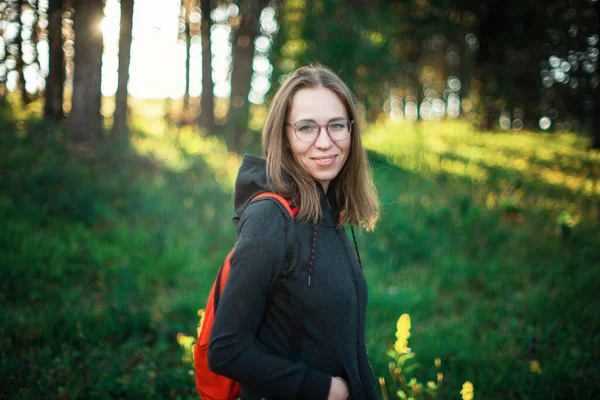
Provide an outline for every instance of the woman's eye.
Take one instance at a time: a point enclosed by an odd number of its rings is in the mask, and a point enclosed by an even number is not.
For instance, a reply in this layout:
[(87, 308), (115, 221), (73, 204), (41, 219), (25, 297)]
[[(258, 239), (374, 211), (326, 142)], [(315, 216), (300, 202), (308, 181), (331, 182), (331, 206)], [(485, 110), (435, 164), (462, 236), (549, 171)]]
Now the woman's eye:
[(297, 127), (297, 131), (307, 133), (312, 131), (315, 129), (313, 125), (309, 124), (302, 124)]
[(346, 125), (342, 122), (333, 122), (335, 123), (331, 123), (329, 126), (330, 129), (337, 130), (343, 129), (345, 126)]

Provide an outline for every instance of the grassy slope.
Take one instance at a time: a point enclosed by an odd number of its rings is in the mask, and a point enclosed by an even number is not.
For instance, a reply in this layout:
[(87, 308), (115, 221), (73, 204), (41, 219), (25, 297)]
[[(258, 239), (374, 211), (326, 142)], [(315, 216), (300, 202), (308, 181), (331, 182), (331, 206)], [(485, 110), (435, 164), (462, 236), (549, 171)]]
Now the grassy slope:
[[(409, 124), (389, 125), (372, 129), (366, 139), (376, 172), (376, 181), (384, 207), (384, 215), (376, 231), (363, 237), (371, 289), (371, 311), (370, 340), (376, 371), (385, 371), (387, 359), (379, 344), (394, 341), (395, 320), (401, 313), (410, 313), (414, 329), (409, 343), (422, 367), (416, 373), (422, 380), (435, 378), (434, 358), (441, 357), (446, 395), (459, 392), (462, 381), (469, 380), (474, 383), (479, 398), (593, 398), (600, 389), (596, 376), (599, 371), (599, 296), (600, 237), (598, 210), (600, 203), (600, 155), (584, 152), (585, 141), (573, 135), (476, 134), (463, 124), (422, 124), (420, 130)], [(542, 375), (529, 372), (529, 359), (541, 361)], [(537, 340), (535, 354), (531, 349), (532, 340)]]
[[(369, 348), (376, 375), (387, 376), (387, 349), (393, 344), (396, 318), (409, 312), (414, 323), (409, 342), (420, 365), (413, 374), (422, 381), (435, 378), (434, 358), (441, 357), (444, 380), (442, 398), (457, 399), (463, 380), (473, 381), (477, 398), (592, 398), (598, 391), (598, 271), (600, 242), (598, 224), (600, 161), (582, 150), (583, 143), (574, 136), (542, 137), (531, 135), (476, 135), (460, 126), (427, 124), (416, 133), (410, 125), (375, 127), (366, 137), (383, 205), (383, 219), (374, 233), (361, 233), (359, 239), (370, 287)], [(2, 132), (30, 132), (20, 137), (4, 133), (1, 138), (0, 178), (1, 258), (0, 371), (3, 377), (0, 398), (11, 392), (14, 398), (194, 398), (193, 377), (176, 340), (177, 332), (195, 335), (196, 311), (204, 300), (217, 267), (234, 239), (231, 205), (232, 182), (239, 159), (225, 153), (220, 141), (198, 138), (193, 132), (153, 126), (142, 122), (133, 142), (135, 151), (103, 145), (90, 147), (65, 145), (57, 128), (32, 122), (25, 130), (3, 121)], [(529, 372), (530, 342), (537, 337), (536, 359), (542, 364), (542, 375)]]

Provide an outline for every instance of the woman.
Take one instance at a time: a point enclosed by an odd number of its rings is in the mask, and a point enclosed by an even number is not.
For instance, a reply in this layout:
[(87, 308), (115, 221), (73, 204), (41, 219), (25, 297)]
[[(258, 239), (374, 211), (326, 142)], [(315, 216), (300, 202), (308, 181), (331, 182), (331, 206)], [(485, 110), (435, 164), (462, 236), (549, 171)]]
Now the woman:
[[(242, 383), (241, 399), (376, 399), (375, 383), (365, 344), (365, 321), (367, 305), (367, 287), (358, 258), (351, 245), (342, 224), (356, 224), (372, 230), (378, 216), (378, 202), (366, 156), (362, 147), (358, 119), (351, 92), (333, 72), (323, 67), (302, 67), (281, 86), (274, 98), (263, 131), (263, 143), (266, 159), (245, 155), (236, 183), (235, 208), (239, 217), (237, 245), (230, 262), (231, 270), (216, 313), (209, 348), (209, 363), (211, 370)], [(297, 247), (297, 263), (284, 283), (285, 289), (270, 297), (270, 290), (285, 268), (287, 223), (294, 224)], [(292, 200), (299, 212), (292, 223), (274, 201), (251, 201), (255, 196), (266, 191), (272, 191)], [(291, 337), (299, 338), (298, 351), (292, 350)]]

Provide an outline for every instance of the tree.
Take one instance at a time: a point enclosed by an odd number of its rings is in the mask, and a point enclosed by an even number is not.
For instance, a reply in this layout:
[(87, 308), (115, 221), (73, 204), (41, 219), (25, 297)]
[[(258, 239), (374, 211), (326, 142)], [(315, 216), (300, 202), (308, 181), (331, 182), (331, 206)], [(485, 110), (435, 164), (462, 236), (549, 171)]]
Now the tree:
[(277, 55), (274, 63), (275, 81), (303, 65), (312, 64), (322, 64), (337, 73), (366, 107), (368, 119), (373, 120), (379, 116), (391, 82), (398, 79), (400, 66), (397, 47), (398, 40), (403, 38), (396, 34), (400, 22), (407, 22), (408, 16), (403, 18), (396, 8), (400, 6), (395, 2), (354, 0), (350, 3), (340, 0), (325, 0), (313, 3), (306, 0), (285, 1), (280, 8), (279, 18), (281, 29), (275, 41), (274, 49)]
[(198, 121), (198, 126), (211, 130), (214, 126), (214, 101), (213, 92), (214, 84), (212, 78), (212, 64), (211, 66), (212, 56), (211, 41), (210, 34), (212, 25), (211, 12), (211, 0), (200, 0), (201, 16), (201, 32), (202, 54), (202, 84), (201, 109)]
[[(6, 66), (7, 54), (7, 46), (4, 27), (5, 27), (5, 23), (0, 23), (0, 43), (2, 47), (0, 50), (0, 63), (4, 68), (0, 69), (0, 106), (4, 105), (6, 97), (7, 91), (6, 80), (7, 82), (7, 70)], [(5, 18), (5, 12), (9, 9), (8, 5), (5, 1), (4, 3), (0, 3), (0, 21), (3, 21)]]
[(29, 99), (25, 87), (25, 78), (24, 71), (25, 63), (23, 57), (23, 25), (22, 16), (23, 12), (24, 0), (17, 0), (16, 4), (17, 10), (16, 16), (18, 23), (18, 30), (16, 36), (16, 52), (15, 56), (16, 62), (16, 68), (18, 75), (17, 87), (19, 92), (20, 92), (23, 104), (29, 103)]
[(129, 79), (129, 73), (132, 33), (134, 0), (121, 0), (121, 17), (120, 26), (119, 49), (118, 85), (116, 93), (116, 103), (112, 133), (113, 137), (117, 139), (127, 139), (129, 130), (127, 120), (128, 112), (128, 92), (127, 88)]
[(228, 117), (228, 125), (226, 133), (227, 146), (230, 151), (239, 151), (243, 136), (247, 131), (249, 119), (249, 102), (248, 98), (251, 86), (251, 81), (253, 70), (252, 66), (254, 55), (254, 42), (259, 32), (259, 18), (261, 10), (268, 5), (268, 0), (249, 0), (240, 2), (239, 23), (232, 36), (232, 68), (230, 106)]
[(32, 100), (26, 90), (26, 81), (25, 70), (36, 60), (35, 41), (37, 34), (35, 26), (37, 19), (35, 0), (14, 0), (6, 4), (9, 8), (7, 15), (10, 24), (16, 27), (16, 31), (13, 37), (14, 41), (14, 46), (9, 46), (9, 50), (15, 62), (16, 81), (18, 93), (20, 94), (23, 105), (28, 104)]
[[(28, 47), (31, 54), (31, 60), (28, 65), (35, 66), (34, 70), (39, 74), (40, 69), (39, 56), (37, 49), (37, 46), (39, 42), (39, 35), (41, 28), (39, 23), (40, 11), (40, 4), (39, 0), (28, 0), (30, 11), (32, 15), (32, 20), (31, 24), (28, 28), (31, 32)], [(39, 95), (39, 88), (36, 81), (36, 92), (34, 98), (37, 98)], [(30, 100), (34, 100), (31, 97)]]
[(101, 76), (103, 41), (100, 25), (103, 15), (103, 0), (75, 0), (75, 9), (74, 25), (75, 35), (75, 46), (72, 108), (68, 119), (67, 132), (74, 140), (80, 140), (101, 138), (102, 122), (100, 111), (101, 103)]
[(49, 21), (48, 28), (49, 54), (49, 68), (48, 75), (46, 79), (45, 100), (44, 111), (45, 116), (60, 119), (64, 117), (62, 105), (63, 105), (63, 93), (65, 74), (62, 32), (62, 26), (63, 0), (49, 0), (48, 17)]
[[(593, 106), (592, 113), (593, 117), (592, 130), (592, 142), (591, 147), (595, 149), (600, 150), (600, 84), (596, 84), (596, 86), (593, 90)], [(596, 38), (600, 38), (600, 23), (598, 23), (598, 18), (600, 18), (600, 1), (596, 1), (594, 5), (595, 19), (596, 25), (594, 30), (595, 32)], [(596, 49), (600, 47), (596, 41)]]
[(194, 0), (181, 0), (181, 9), (180, 24), (183, 25), (183, 32), (180, 32), (183, 36), (186, 51), (185, 78), (185, 88), (183, 106), (184, 111), (188, 110), (190, 95), (190, 63), (191, 41), (192, 34), (191, 31), (191, 22), (190, 17), (192, 10)]

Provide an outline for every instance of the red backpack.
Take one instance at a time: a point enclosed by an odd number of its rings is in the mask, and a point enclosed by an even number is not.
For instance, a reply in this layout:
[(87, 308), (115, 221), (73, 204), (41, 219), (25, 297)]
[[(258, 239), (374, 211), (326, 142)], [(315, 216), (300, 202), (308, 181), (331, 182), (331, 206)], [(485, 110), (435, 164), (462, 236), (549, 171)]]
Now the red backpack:
[[(216, 374), (210, 370), (208, 363), (208, 345), (220, 296), (226, 284), (230, 270), (230, 261), (235, 249), (235, 246), (227, 256), (218, 273), (208, 298), (206, 307), (198, 331), (198, 340), (193, 349), (194, 353), (194, 366), (196, 373), (196, 386), (199, 394), (203, 400), (229, 400), (239, 398), (241, 384), (224, 376)], [(262, 198), (268, 198), (272, 199), (286, 210), (292, 220), (299, 211), (291, 203), (281, 196), (271, 192), (266, 192), (253, 197), (252, 202)], [(293, 239), (286, 250), (286, 262), (291, 262), (294, 258), (290, 258), (290, 245), (295, 245), (295, 233), (287, 236)], [(293, 229), (293, 223), (288, 226)]]

